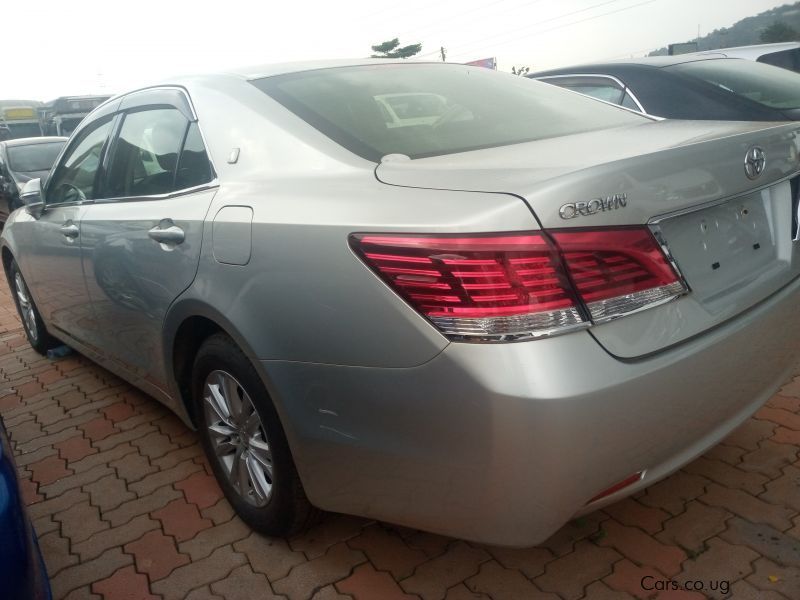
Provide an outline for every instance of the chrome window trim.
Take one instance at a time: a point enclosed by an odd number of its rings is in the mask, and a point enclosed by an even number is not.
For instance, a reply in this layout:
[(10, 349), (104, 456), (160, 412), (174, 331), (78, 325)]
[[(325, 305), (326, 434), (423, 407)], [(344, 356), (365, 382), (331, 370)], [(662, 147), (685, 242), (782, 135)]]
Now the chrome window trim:
[(82, 201), (76, 201), (57, 203), (44, 203), (42, 207), (44, 213), (48, 211), (63, 207), (70, 207), (86, 205), (94, 203), (94, 200), (87, 199)]
[(130, 196), (113, 198), (93, 199), (88, 199), (81, 201), (76, 201), (53, 204), (46, 205), (46, 209), (51, 209), (70, 206), (75, 206), (101, 204), (112, 204), (118, 202), (125, 202), (148, 201), (165, 200), (198, 192), (218, 188), (220, 184), (216, 178), (209, 183), (182, 189), (166, 194), (139, 196)]
[(202, 184), (188, 188), (184, 188), (165, 194), (161, 194), (141, 196), (128, 196), (99, 199), (85, 201), (84, 203), (101, 204), (111, 204), (121, 202), (154, 201), (161, 200), (165, 200), (198, 192), (217, 188), (221, 185), (216, 177), (212, 181), (205, 184)]
[[(567, 78), (581, 77), (588, 78), (603, 78), (611, 80), (615, 83), (622, 89), (624, 93), (629, 95), (639, 109), (640, 114), (651, 116), (644, 108), (634, 93), (629, 87), (616, 77), (606, 74), (576, 73), (574, 74), (566, 74), (548, 75), (535, 78), (542, 81), (550, 79)], [(628, 110), (632, 112), (637, 112), (621, 105), (612, 103), (592, 96), (589, 96), (597, 100)], [(581, 95), (588, 96), (586, 93)]]

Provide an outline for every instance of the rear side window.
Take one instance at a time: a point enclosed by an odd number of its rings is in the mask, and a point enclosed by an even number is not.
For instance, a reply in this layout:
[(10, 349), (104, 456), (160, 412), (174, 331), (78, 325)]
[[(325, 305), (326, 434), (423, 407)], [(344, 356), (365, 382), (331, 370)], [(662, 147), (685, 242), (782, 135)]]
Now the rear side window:
[(544, 79), (546, 82), (598, 99), (615, 104), (622, 104), (624, 93), (624, 89), (614, 81), (606, 77), (574, 76), (576, 77), (561, 77)]
[(177, 190), (185, 189), (208, 183), (214, 179), (209, 159), (197, 123), (191, 123), (186, 138), (179, 160), (175, 188)]
[(621, 103), (621, 106), (638, 112), (642, 112), (640, 108), (629, 93), (626, 92)]
[(337, 143), (364, 158), (377, 162), (385, 155), (396, 153), (418, 158), (506, 145), (642, 122), (640, 117), (539, 82), (480, 68), (449, 64), (383, 64), (314, 70), (253, 80), (252, 84)]
[(160, 108), (129, 113), (125, 117), (111, 159), (107, 184), (106, 197), (111, 198), (159, 195), (171, 193), (174, 189), (178, 159), (189, 122), (176, 108)]

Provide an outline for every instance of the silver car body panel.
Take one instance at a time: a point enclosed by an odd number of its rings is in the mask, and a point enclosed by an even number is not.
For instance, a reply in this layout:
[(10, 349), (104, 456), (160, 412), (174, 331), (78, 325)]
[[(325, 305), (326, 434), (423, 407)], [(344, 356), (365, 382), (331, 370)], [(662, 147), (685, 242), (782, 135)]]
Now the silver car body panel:
[[(311, 501), (326, 508), (501, 545), (528, 546), (545, 540), (572, 516), (599, 508), (661, 479), (723, 439), (754, 412), (794, 370), (800, 348), (800, 313), (796, 309), (800, 284), (796, 282), (753, 309), (701, 337), (647, 359), (630, 363), (614, 359), (584, 332), (524, 343), (487, 345), (452, 344), (434, 360), (413, 369), (369, 369), (290, 362), (263, 362), (262, 367), (277, 393), (288, 392), (292, 400), (282, 403), (291, 431), (296, 461)], [(642, 481), (591, 505), (585, 504), (598, 493), (638, 471), (646, 471)]]
[[(208, 189), (161, 199), (119, 199), (107, 202), (95, 202), (87, 206), (81, 221), (81, 239), (83, 270), (95, 318), (95, 337), (91, 341), (95, 346), (104, 350), (108, 360), (117, 362), (137, 380), (144, 379), (163, 389), (167, 389), (169, 379), (162, 356), (162, 327), (165, 315), (171, 304), (194, 280), (200, 256), (205, 217), (216, 190)], [(151, 238), (149, 232), (155, 228), (179, 227), (185, 237), (181, 244), (165, 244)]]
[[(797, 125), (654, 122), (643, 117), (640, 125), (432, 158), (374, 163), (352, 154), (248, 83), (246, 79), (332, 65), (311, 62), (169, 81), (170, 87), (187, 90), (218, 179), (214, 186), (188, 194), (73, 207), (83, 237), (68, 272), (38, 275), (31, 263), (63, 252), (61, 241), (38, 232), (53, 209), (16, 211), (2, 234), (3, 249), (18, 259), (38, 306), (48, 306), (54, 294), (69, 290), (84, 296), (91, 325), (84, 332), (74, 319), (65, 319), (62, 339), (164, 402), (191, 423), (172, 365), (175, 335), (188, 318), (204, 317), (229, 334), (252, 360), (274, 400), (310, 500), (322, 508), (372, 517), (466, 538), (506, 545), (530, 545), (543, 540), (567, 519), (654, 482), (714, 444), (750, 415), (782, 382), (794, 366), (800, 339), (795, 250), (776, 240), (772, 264), (781, 255), (788, 265), (749, 296), (733, 297), (716, 322), (685, 303), (696, 302), (709, 314), (715, 290), (701, 285), (677, 301), (589, 329), (535, 341), (493, 344), (451, 343), (360, 261), (348, 245), (347, 236), (356, 232), (439, 233), (512, 232), (571, 227), (647, 224), (675, 237), (676, 212), (706, 208), (768, 186), (780, 199), (764, 203), (764, 213), (781, 210), (787, 178), (798, 171)], [(558, 215), (561, 205), (626, 192), (626, 208), (566, 221)], [(187, 246), (169, 249), (146, 234), (167, 219), (185, 231)], [(757, 143), (767, 154), (767, 169), (756, 184), (746, 179), (742, 161), (749, 146)], [(642, 469), (646, 476), (636, 484), (591, 506), (585, 504), (604, 489)], [(109, 265), (98, 270), (126, 276), (99, 280), (95, 273), (108, 256)], [(680, 264), (694, 259), (687, 246), (677, 246)], [(48, 328), (60, 323), (51, 308), (44, 311)], [(125, 99), (119, 97), (97, 110), (114, 111)], [(57, 292), (46, 279), (61, 276)]]
[(35, 219), (25, 210), (16, 211), (6, 225), (16, 221), (13, 240), (20, 267), (43, 318), (55, 335), (69, 331), (71, 336), (84, 341), (90, 340), (95, 334), (94, 315), (83, 275), (81, 260), (81, 248), (77, 235), (66, 235), (61, 228), (71, 228), (77, 233), (81, 219), (87, 210), (85, 205), (73, 204), (54, 207)]

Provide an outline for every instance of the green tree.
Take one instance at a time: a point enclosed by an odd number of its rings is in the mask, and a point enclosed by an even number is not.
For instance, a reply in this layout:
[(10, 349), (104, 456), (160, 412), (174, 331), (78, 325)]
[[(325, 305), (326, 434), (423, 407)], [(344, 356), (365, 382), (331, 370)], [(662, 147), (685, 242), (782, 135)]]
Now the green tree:
[(513, 65), (511, 71), (513, 75), (523, 76), (529, 73), (530, 69), (528, 66), (514, 67)]
[(408, 58), (419, 53), (422, 48), (422, 44), (413, 44), (401, 47), (398, 38), (395, 38), (370, 47), (376, 54), (371, 55), (374, 58)]
[(773, 43), (791, 41), (795, 41), (800, 39), (800, 36), (796, 30), (790, 26), (780, 21), (777, 21), (766, 27), (761, 33), (760, 38), (761, 42), (766, 43)]

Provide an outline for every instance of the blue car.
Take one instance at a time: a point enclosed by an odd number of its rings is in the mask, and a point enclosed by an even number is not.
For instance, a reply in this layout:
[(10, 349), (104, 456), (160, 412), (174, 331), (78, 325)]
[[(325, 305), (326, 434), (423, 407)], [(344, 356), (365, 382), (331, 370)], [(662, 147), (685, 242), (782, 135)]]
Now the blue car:
[(50, 600), (51, 593), (45, 566), (38, 545), (33, 528), (27, 515), (18, 484), (13, 457), (3, 424), (0, 418), (0, 597), (10, 600)]

